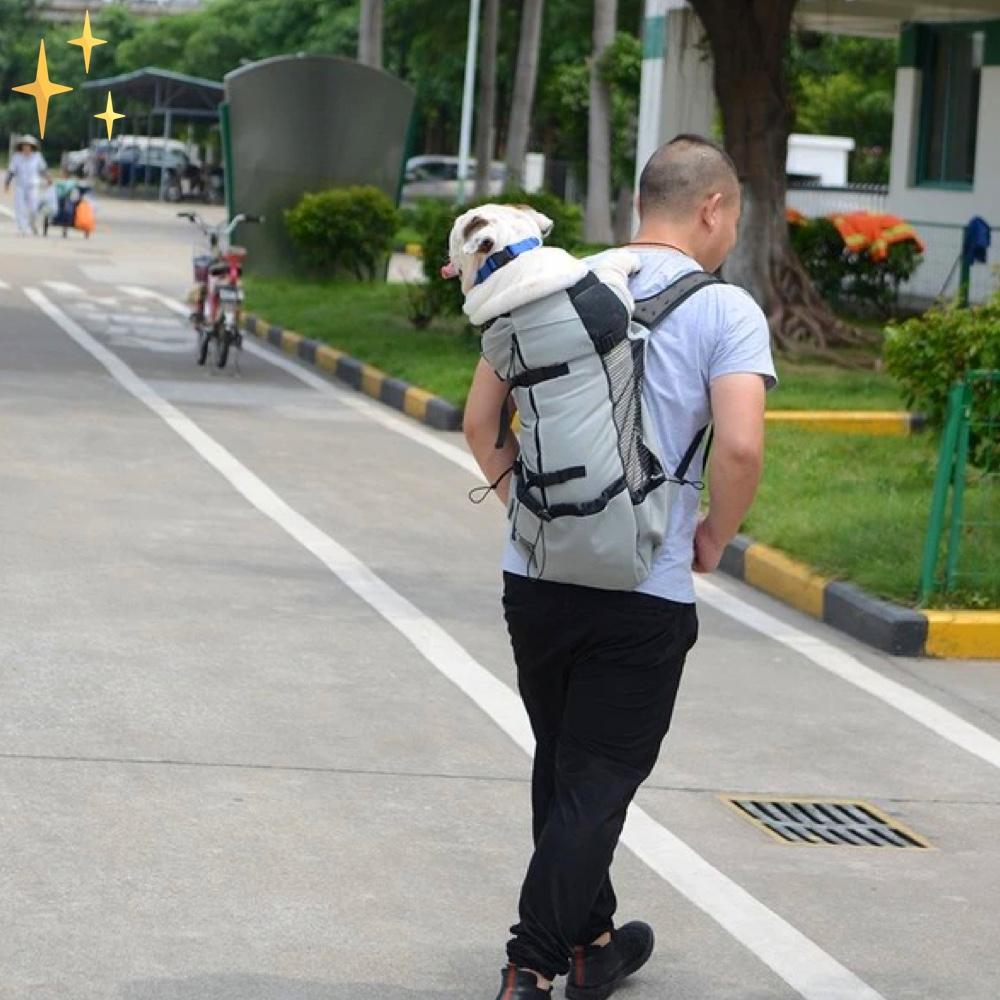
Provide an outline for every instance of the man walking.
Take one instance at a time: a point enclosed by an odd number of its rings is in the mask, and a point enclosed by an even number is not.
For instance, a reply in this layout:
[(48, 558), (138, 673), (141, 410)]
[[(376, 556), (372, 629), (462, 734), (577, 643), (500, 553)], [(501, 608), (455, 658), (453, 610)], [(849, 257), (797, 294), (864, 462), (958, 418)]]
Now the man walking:
[[(518, 685), (536, 740), (532, 780), (534, 850), (523, 885), (498, 1000), (538, 1000), (548, 995), (555, 977), (569, 973), (565, 994), (572, 1000), (603, 1000), (650, 958), (654, 943), (653, 929), (639, 920), (616, 928), (613, 918), (618, 905), (608, 872), (630, 802), (653, 768), (668, 729), (685, 659), (699, 634), (692, 573), (713, 571), (751, 504), (762, 469), (765, 393), (776, 383), (766, 318), (749, 295), (737, 287), (719, 283), (700, 289), (651, 330), (643, 396), (656, 426), (666, 469), (676, 469), (697, 431), (712, 421), (715, 439), (709, 465), (711, 493), (708, 515), (699, 521), (696, 485), (682, 486), (650, 575), (635, 591), (608, 591), (529, 578), (523, 559), (510, 543), (504, 555), (504, 610), (517, 667)], [(680, 136), (656, 151), (641, 174), (639, 193), (640, 229), (632, 246), (643, 266), (630, 282), (636, 300), (652, 296), (689, 271), (716, 271), (735, 244), (741, 194), (733, 162), (717, 145), (698, 136)], [(503, 448), (495, 448), (496, 430), (508, 387), (480, 360), (466, 408), (465, 435), (488, 482), (498, 481), (516, 457), (517, 445), (509, 435)], [(496, 491), (506, 505), (510, 480), (502, 479)]]

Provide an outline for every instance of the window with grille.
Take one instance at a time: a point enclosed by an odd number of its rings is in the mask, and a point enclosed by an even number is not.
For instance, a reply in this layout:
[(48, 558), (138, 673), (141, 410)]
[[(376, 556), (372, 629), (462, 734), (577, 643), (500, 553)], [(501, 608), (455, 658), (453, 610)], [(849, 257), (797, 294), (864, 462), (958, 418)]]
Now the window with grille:
[(921, 140), (919, 150), (917, 177), (918, 184), (971, 187), (974, 181), (981, 70), (983, 65), (985, 42), (985, 31), (959, 26), (928, 27), (920, 64), (922, 75)]

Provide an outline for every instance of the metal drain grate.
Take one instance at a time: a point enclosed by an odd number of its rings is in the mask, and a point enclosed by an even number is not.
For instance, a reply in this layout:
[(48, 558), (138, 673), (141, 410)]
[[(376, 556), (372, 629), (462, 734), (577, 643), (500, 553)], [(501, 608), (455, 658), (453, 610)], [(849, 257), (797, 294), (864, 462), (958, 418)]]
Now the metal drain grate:
[(778, 799), (751, 799), (724, 797), (724, 801), (753, 823), (784, 843), (838, 846), (915, 848), (925, 849), (932, 847), (927, 841), (868, 803), (860, 801), (834, 801)]

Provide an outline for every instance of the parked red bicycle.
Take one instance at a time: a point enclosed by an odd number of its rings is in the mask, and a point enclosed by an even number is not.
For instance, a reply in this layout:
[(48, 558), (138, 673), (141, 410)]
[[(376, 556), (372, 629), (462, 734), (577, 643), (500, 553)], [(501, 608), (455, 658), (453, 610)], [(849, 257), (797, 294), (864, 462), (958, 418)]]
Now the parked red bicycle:
[(246, 255), (246, 248), (229, 244), (229, 239), (236, 226), (243, 222), (252, 223), (263, 223), (263, 217), (239, 213), (229, 222), (210, 227), (196, 212), (179, 212), (178, 217), (186, 218), (198, 227), (208, 240), (209, 252), (194, 253), (193, 262), (196, 294), (192, 303), (195, 307), (190, 316), (191, 321), (198, 334), (197, 359), (199, 365), (205, 364), (212, 349), (216, 368), (224, 368), (233, 347), (240, 349), (242, 345), (241, 323), (244, 294), (242, 283), (242, 265)]

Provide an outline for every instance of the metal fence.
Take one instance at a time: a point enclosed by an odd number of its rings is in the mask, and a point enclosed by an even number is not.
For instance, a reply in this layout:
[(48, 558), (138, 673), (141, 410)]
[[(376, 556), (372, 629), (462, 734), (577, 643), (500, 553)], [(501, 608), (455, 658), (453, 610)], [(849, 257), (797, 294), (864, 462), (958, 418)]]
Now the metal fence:
[(942, 436), (930, 516), (923, 553), (918, 602), (924, 606), (936, 591), (945, 595), (978, 593), (985, 597), (1000, 579), (1000, 370), (978, 370), (967, 373), (963, 380), (952, 387)]
[(835, 213), (859, 211), (885, 212), (888, 187), (884, 185), (850, 185), (842, 187), (823, 187), (816, 185), (799, 185), (789, 185), (786, 198), (786, 204), (809, 217), (819, 217)]
[[(926, 246), (922, 261), (912, 278), (900, 287), (901, 301), (921, 305), (942, 296), (952, 298), (957, 294), (959, 271), (958, 264), (963, 238), (963, 226), (916, 220), (909, 220), (923, 240)], [(997, 289), (997, 276), (993, 269), (1000, 261), (1000, 227), (993, 227), (991, 245), (987, 264), (975, 264), (971, 269), (969, 299), (971, 303), (981, 303)]]

